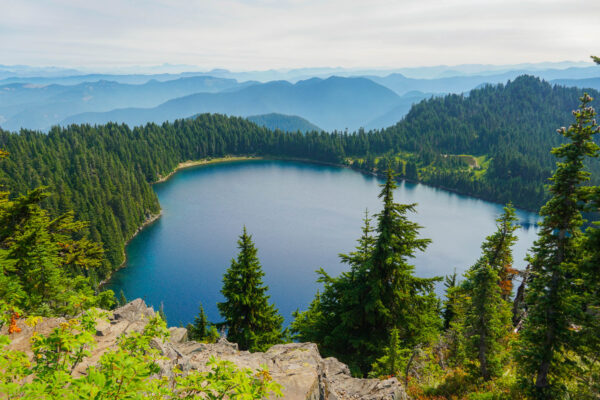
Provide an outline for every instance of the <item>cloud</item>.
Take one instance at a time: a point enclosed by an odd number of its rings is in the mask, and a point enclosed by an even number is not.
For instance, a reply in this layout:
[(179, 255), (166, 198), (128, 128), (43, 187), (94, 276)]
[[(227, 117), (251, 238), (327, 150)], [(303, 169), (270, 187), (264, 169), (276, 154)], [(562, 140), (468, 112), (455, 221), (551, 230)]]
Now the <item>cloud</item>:
[(223, 67), (238, 70), (315, 66), (382, 67), (475, 63), (509, 63), (587, 59), (598, 48), (600, 3), (583, 0), (375, 0), (365, 1), (343, 0), (106, 0), (99, 2), (72, 0), (40, 0), (20, 1), (0, 0), (4, 2), (0, 16), (0, 53), (4, 64), (80, 66), (98, 68), (112, 66), (160, 64), (165, 63), (198, 65), (203, 68)]

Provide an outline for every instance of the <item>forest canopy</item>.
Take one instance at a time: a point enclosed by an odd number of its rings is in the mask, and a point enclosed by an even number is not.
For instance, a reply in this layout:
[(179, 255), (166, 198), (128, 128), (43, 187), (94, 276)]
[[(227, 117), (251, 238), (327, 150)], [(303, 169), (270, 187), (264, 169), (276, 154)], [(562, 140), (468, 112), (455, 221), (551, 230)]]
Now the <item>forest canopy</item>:
[[(13, 193), (24, 193), (40, 186), (47, 186), (54, 195), (44, 200), (43, 205), (53, 217), (74, 209), (76, 219), (89, 222), (86, 232), (91, 240), (103, 244), (106, 257), (103, 267), (95, 269), (93, 279), (99, 281), (124, 261), (124, 245), (147, 219), (160, 213), (160, 205), (151, 184), (172, 172), (180, 162), (232, 155), (252, 155), (282, 158), (295, 158), (349, 165), (359, 170), (380, 172), (390, 167), (399, 177), (440, 186), (466, 194), (504, 203), (510, 201), (517, 207), (536, 210), (549, 198), (544, 188), (555, 164), (549, 149), (562, 143), (563, 137), (555, 133), (555, 128), (570, 123), (572, 106), (578, 102), (579, 89), (554, 86), (530, 76), (522, 76), (505, 85), (487, 86), (471, 91), (469, 95), (454, 95), (426, 100), (414, 106), (405, 118), (393, 127), (378, 131), (289, 133), (268, 130), (241, 118), (204, 114), (193, 119), (179, 120), (161, 125), (151, 124), (133, 128), (112, 123), (98, 126), (78, 125), (55, 127), (47, 134), (25, 130), (15, 133), (0, 130), (0, 146), (11, 154), (0, 166), (4, 186)], [(594, 184), (600, 175), (600, 164), (595, 159), (590, 164)], [(600, 97), (594, 90), (589, 92), (594, 97)]]

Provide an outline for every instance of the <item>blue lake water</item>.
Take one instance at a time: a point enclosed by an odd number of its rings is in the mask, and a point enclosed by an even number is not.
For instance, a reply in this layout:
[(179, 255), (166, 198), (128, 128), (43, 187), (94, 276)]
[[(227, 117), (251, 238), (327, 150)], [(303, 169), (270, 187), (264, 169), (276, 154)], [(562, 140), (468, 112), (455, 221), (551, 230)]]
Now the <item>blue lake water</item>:
[[(381, 205), (378, 198), (380, 179), (343, 168), (288, 161), (258, 160), (210, 165), (181, 170), (166, 182), (154, 186), (163, 209), (163, 216), (133, 239), (127, 247), (128, 265), (115, 274), (108, 286), (117, 293), (122, 289), (129, 300), (140, 296), (157, 309), (163, 302), (169, 325), (188, 324), (197, 313), (198, 303), (202, 302), (210, 320), (215, 322), (220, 320), (216, 303), (223, 300), (220, 291), (224, 273), (237, 253), (237, 240), (244, 225), (253, 236), (272, 300), (289, 324), (293, 310), (306, 308), (319, 288), (314, 271), (322, 266), (330, 275), (337, 275), (347, 267), (339, 262), (338, 254), (352, 251), (360, 234), (365, 208), (371, 213), (379, 212)], [(418, 203), (417, 210), (410, 218), (423, 226), (422, 236), (433, 240), (429, 248), (414, 259), (417, 275), (424, 277), (441, 276), (452, 273), (455, 268), (461, 274), (478, 259), (482, 240), (495, 231), (495, 219), (503, 211), (500, 205), (419, 184), (401, 182), (395, 193), (395, 201), (405, 203)], [(515, 268), (524, 268), (523, 258), (535, 239), (537, 217), (533, 212), (517, 211), (524, 227), (518, 231), (519, 240), (515, 247)]]

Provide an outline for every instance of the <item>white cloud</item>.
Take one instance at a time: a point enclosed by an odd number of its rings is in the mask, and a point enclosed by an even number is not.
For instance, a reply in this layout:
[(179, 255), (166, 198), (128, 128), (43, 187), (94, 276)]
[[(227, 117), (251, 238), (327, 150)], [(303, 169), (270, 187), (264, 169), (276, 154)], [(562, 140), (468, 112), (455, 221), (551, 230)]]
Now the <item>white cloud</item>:
[(222, 67), (239, 70), (313, 66), (380, 67), (475, 63), (511, 63), (587, 59), (590, 53), (600, 52), (600, 23), (600, 2), (585, 0), (374, 0), (367, 1), (341, 0), (113, 0), (94, 1), (74, 0), (0, 0), (0, 63), (97, 67), (170, 63), (197, 65), (204, 68)]

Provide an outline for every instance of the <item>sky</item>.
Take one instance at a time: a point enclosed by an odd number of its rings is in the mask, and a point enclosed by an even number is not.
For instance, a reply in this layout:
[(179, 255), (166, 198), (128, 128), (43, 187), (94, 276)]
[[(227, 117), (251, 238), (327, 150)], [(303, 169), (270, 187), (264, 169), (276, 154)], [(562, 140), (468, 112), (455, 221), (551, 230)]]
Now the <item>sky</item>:
[(600, 54), (600, 1), (595, 0), (234, 0), (0, 0), (0, 64), (94, 68), (98, 70), (117, 67), (159, 65), (164, 63), (193, 65), (203, 69), (224, 68), (236, 71), (311, 67), (392, 68), (434, 65), (484, 64), (510, 64), (553, 61), (589, 61), (590, 54)]

